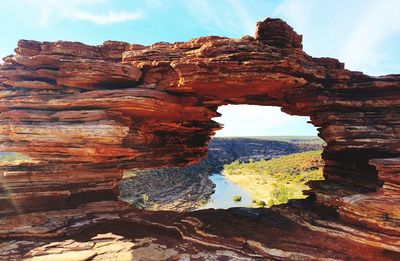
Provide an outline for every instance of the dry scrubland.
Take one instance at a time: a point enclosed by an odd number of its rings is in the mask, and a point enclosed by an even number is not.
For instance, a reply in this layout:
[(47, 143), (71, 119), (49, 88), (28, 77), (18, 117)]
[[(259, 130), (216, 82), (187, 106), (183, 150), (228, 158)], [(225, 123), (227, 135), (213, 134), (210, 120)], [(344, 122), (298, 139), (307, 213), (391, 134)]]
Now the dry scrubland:
[(285, 203), (290, 199), (301, 199), (306, 197), (302, 192), (309, 189), (305, 182), (312, 180), (319, 180), (323, 179), (322, 171), (323, 163), (320, 150), (301, 153), (298, 153), (269, 160), (251, 161), (248, 163), (241, 163), (237, 161), (225, 166), (222, 174), (232, 181), (250, 192), (253, 197), (253, 204), (260, 206), (268, 206)]

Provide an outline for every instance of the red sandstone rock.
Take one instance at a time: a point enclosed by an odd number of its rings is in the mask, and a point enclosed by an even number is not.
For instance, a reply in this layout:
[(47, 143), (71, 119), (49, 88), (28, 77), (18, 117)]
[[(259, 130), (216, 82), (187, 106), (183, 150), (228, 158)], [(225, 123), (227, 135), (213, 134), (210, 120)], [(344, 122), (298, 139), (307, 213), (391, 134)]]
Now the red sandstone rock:
[(257, 23), (257, 29), (255, 35), (257, 40), (264, 42), (272, 46), (283, 48), (302, 48), (302, 36), (297, 34), (291, 27), (280, 19), (267, 18), (266, 20)]
[[(182, 165), (195, 162), (205, 155), (209, 139), (221, 126), (211, 119), (216, 116), (218, 106), (226, 104), (251, 104), (279, 106), (289, 114), (310, 116), (312, 124), (318, 127), (320, 137), (328, 143), (323, 154), (325, 162), (325, 181), (312, 182), (311, 204), (297, 204), (279, 207), (267, 212), (268, 219), (261, 230), (236, 221), (229, 211), (224, 218), (225, 226), (218, 222), (219, 212), (209, 211), (191, 214), (184, 220), (171, 214), (176, 223), (170, 224), (167, 220), (170, 216), (144, 214), (143, 219), (158, 218), (162, 220), (158, 227), (179, 226), (195, 222), (195, 228), (182, 229), (190, 234), (205, 223), (216, 224), (207, 229), (222, 239), (202, 234), (182, 238), (188, 241), (216, 247), (223, 247), (243, 254), (247, 247), (259, 256), (280, 259), (317, 259), (327, 257), (346, 259), (362, 254), (365, 259), (384, 260), (398, 258), (400, 249), (399, 209), (400, 103), (400, 75), (372, 77), (345, 69), (343, 64), (333, 58), (313, 58), (302, 51), (301, 37), (280, 19), (267, 19), (257, 24), (256, 38), (248, 36), (238, 39), (210, 36), (177, 43), (156, 43), (149, 47), (109, 41), (99, 46), (90, 46), (75, 42), (42, 42), (19, 40), (15, 55), (6, 57), (0, 69), (0, 151), (22, 152), (31, 156), (34, 162), (0, 166), (0, 213), (7, 216), (0, 219), (5, 236), (25, 235), (55, 236), (52, 232), (42, 228), (40, 213), (34, 213), (23, 220), (17, 213), (70, 208), (71, 213), (85, 213), (79, 205), (85, 202), (118, 199), (118, 182), (124, 169), (135, 167), (156, 167)], [(38, 233), (29, 233), (30, 227), (23, 225), (39, 220)], [(245, 226), (243, 232), (233, 232), (232, 227)], [(91, 215), (87, 222), (97, 222)], [(60, 234), (66, 233), (72, 228), (65, 228)]]

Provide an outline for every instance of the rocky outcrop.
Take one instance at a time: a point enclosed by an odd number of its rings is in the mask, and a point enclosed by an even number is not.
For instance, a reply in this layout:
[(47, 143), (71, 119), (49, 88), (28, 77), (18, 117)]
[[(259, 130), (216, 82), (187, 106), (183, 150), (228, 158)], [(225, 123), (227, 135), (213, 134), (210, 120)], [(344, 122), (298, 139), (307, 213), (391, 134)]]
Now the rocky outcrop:
[[(294, 202), (282, 207), (273, 207), (269, 209), (252, 209), (204, 210), (186, 213), (138, 210), (132, 209), (122, 202), (97, 202), (84, 205), (79, 208), (60, 211), (50, 211), (16, 216), (10, 220), (2, 219), (0, 232), (2, 236), (6, 230), (13, 239), (0, 241), (0, 258), (43, 260), (119, 260), (163, 260), (314, 260), (398, 260), (398, 241), (396, 237), (372, 232), (366, 228), (352, 227), (345, 223), (334, 219), (330, 210), (318, 207), (312, 203), (304, 202)], [(2, 227), (7, 222), (8, 226)]]
[[(301, 37), (280, 19), (268, 19), (258, 23), (256, 37), (247, 36), (237, 39), (210, 36), (177, 43), (161, 43), (145, 46), (116, 42), (106, 42), (100, 46), (88, 46), (80, 43), (20, 41), (14, 55), (6, 57), (0, 69), (0, 151), (23, 152), (33, 158), (33, 162), (1, 166), (0, 212), (8, 217), (2, 219), (3, 224), (19, 213), (59, 209), (74, 209), (79, 212), (79, 205), (92, 201), (116, 200), (118, 195), (118, 182), (124, 169), (183, 165), (193, 163), (205, 156), (208, 140), (220, 126), (212, 120), (218, 107), (225, 104), (251, 104), (279, 106), (289, 114), (310, 116), (312, 124), (318, 127), (320, 137), (327, 142), (323, 155), (325, 162), (325, 180), (312, 183), (311, 205), (283, 206), (276, 209), (270, 221), (290, 225), (294, 230), (265, 226), (262, 237), (258, 234), (251, 243), (264, 251), (265, 256), (290, 259), (299, 258), (292, 253), (303, 253), (302, 259), (332, 255), (340, 259), (362, 254), (381, 260), (399, 257), (399, 189), (398, 158), (400, 154), (399, 117), (400, 75), (373, 77), (345, 69), (343, 64), (332, 58), (313, 58), (302, 51)], [(204, 222), (219, 215), (211, 210)], [(289, 243), (293, 235), (297, 236), (297, 244)], [(218, 235), (222, 238), (235, 236), (228, 233)], [(15, 235), (6, 229), (2, 235)]]

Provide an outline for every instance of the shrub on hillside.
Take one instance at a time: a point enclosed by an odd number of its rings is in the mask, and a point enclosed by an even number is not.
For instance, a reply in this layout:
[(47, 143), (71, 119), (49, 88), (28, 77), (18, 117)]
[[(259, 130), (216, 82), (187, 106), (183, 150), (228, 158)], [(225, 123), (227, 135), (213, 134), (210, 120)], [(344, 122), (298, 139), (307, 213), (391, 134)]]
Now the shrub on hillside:
[(256, 202), (257, 206), (261, 207), (265, 207), (266, 205), (266, 203), (262, 200), (257, 200)]
[(242, 200), (242, 196), (238, 195), (234, 195), (233, 197), (233, 201), (236, 202), (240, 202)]

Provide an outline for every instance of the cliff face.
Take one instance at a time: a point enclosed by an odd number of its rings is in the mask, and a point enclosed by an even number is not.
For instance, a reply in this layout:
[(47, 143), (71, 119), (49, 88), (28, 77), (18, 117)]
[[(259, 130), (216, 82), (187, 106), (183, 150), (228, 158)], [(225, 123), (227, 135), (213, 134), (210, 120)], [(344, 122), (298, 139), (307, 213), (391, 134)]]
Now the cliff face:
[[(308, 232), (319, 230), (317, 237), (323, 238), (324, 232), (346, 244), (350, 241), (365, 248), (379, 248), (374, 253), (380, 257), (400, 251), (400, 177), (400, 125), (400, 75), (373, 77), (344, 69), (344, 65), (334, 58), (313, 58), (302, 51), (301, 37), (280, 19), (267, 19), (258, 23), (255, 37), (246, 36), (239, 39), (210, 36), (177, 43), (161, 43), (145, 46), (110, 41), (96, 47), (74, 42), (41, 42), (20, 40), (14, 54), (5, 58), (0, 70), (0, 151), (20, 152), (30, 156), (34, 162), (0, 166), (0, 212), (8, 217), (1, 221), (3, 225), (22, 212), (74, 208), (91, 201), (116, 200), (118, 195), (118, 183), (124, 169), (136, 167), (155, 167), (183, 165), (196, 162), (205, 156), (208, 140), (220, 126), (212, 120), (219, 106), (226, 104), (251, 104), (275, 106), (292, 115), (308, 115), (327, 144), (323, 155), (325, 162), (325, 181), (312, 183), (311, 208), (282, 206), (277, 211)], [(329, 209), (328, 221), (304, 220), (313, 216), (320, 207)], [(12, 228), (3, 230), (2, 235), (30, 234), (26, 231), (11, 232)], [(343, 234), (350, 238), (343, 241)], [(274, 248), (285, 249), (278, 244)], [(299, 247), (298, 252), (307, 251)]]

